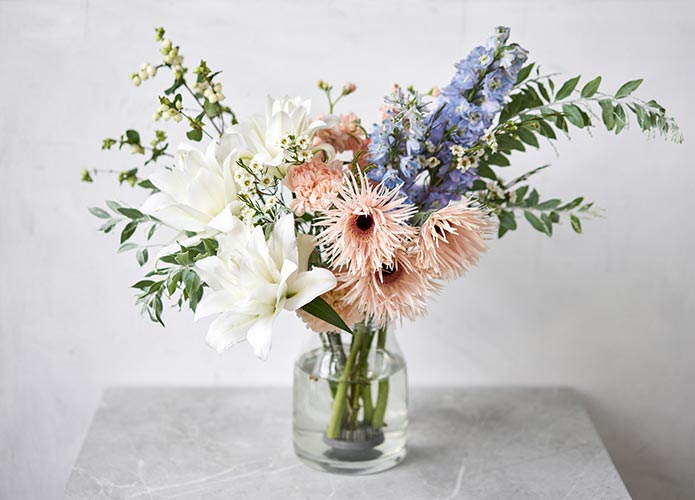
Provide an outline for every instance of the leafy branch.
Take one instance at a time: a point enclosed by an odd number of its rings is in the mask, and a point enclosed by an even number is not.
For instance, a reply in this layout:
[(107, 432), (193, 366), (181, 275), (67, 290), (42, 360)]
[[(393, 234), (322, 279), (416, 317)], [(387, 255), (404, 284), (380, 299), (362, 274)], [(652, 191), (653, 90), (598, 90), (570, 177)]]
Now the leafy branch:
[(163, 303), (163, 296), (174, 299), (177, 294), (176, 304), (180, 311), (184, 302), (188, 303), (190, 310), (195, 311), (204, 293), (204, 285), (195, 270), (195, 263), (203, 258), (217, 254), (218, 244), (215, 239), (202, 239), (198, 244), (187, 247), (181, 245), (177, 252), (162, 257), (157, 260), (165, 265), (149, 272), (144, 279), (136, 283), (132, 287), (138, 289), (137, 303), (141, 305), (143, 313), (147, 314), (152, 321), (157, 322), (164, 326), (162, 319)]

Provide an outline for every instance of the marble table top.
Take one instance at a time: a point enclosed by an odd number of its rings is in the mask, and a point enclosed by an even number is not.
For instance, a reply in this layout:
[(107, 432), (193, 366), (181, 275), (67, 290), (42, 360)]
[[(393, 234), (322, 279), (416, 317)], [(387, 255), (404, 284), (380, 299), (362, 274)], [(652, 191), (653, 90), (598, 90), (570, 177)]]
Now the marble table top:
[(354, 477), (317, 472), (300, 463), (292, 451), (291, 410), (291, 389), (283, 388), (115, 388), (106, 390), (67, 485), (65, 500), (218, 500), (273, 499), (340, 500), (344, 499), (535, 500), (629, 500), (629, 495), (575, 393), (567, 389), (538, 388), (412, 388), (408, 456), (398, 467), (377, 475)]

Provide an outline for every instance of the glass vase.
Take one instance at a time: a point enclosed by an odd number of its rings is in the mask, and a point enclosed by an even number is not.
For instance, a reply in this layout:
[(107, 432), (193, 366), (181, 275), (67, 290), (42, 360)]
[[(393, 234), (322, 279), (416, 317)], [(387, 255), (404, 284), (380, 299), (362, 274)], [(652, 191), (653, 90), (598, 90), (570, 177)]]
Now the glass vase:
[(315, 469), (346, 474), (370, 474), (388, 469), (399, 463), (406, 456), (406, 434), (408, 417), (406, 365), (393, 335), (384, 328), (376, 328), (369, 325), (357, 325), (353, 335), (342, 333), (330, 333), (316, 334), (314, 345), (304, 351), (295, 362), (293, 392), (293, 433), (295, 454), (305, 463)]

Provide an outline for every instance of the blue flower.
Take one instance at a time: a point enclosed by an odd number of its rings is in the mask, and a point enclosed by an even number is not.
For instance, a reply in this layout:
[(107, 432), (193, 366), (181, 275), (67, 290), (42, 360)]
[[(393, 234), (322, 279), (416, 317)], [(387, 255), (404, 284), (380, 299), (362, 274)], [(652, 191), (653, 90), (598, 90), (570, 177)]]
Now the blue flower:
[(408, 201), (417, 204), (424, 210), (442, 208), (452, 201), (459, 200), (464, 193), (470, 190), (478, 176), (476, 168), (461, 171), (456, 168), (450, 149), (454, 144), (468, 149), (478, 143), (497, 117), (514, 85), (519, 71), (527, 59), (527, 52), (517, 44), (506, 45), (510, 29), (498, 26), (494, 35), (488, 39), (485, 45), (474, 48), (467, 57), (456, 64), (456, 70), (449, 84), (443, 88), (439, 97), (430, 110), (417, 92), (409, 91), (405, 93), (399, 88), (386, 98), (387, 116), (381, 123), (375, 124), (370, 135), (369, 158), (376, 166), (366, 173), (370, 179), (383, 183), (390, 188), (397, 187)]

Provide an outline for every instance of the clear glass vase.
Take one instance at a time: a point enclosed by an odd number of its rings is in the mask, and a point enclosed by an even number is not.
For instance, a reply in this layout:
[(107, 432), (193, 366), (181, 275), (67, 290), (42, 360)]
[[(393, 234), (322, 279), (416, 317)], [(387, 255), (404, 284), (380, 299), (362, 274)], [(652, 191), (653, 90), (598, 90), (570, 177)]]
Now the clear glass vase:
[(305, 463), (315, 469), (348, 474), (366, 474), (379, 472), (397, 465), (406, 456), (406, 434), (408, 417), (406, 365), (393, 335), (386, 330), (358, 324), (353, 335), (333, 333), (316, 334), (314, 345), (303, 352), (295, 363), (293, 393), (293, 429), (295, 454)]

